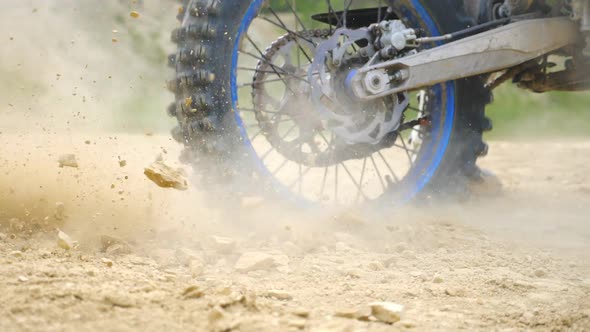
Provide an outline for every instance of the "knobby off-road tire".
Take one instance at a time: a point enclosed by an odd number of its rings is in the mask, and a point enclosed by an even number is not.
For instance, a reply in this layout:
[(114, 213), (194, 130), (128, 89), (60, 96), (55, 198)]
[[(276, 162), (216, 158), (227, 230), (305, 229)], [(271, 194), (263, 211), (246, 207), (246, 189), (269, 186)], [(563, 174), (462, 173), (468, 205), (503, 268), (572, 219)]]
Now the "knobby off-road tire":
[[(175, 101), (167, 112), (178, 120), (178, 125), (173, 131), (173, 137), (186, 146), (182, 161), (193, 164), (204, 181), (209, 183), (230, 182), (238, 176), (241, 184), (253, 177), (255, 173), (243, 144), (234, 115), (230, 86), (232, 71), (232, 55), (242, 20), (252, 1), (248, 0), (184, 0), (178, 14), (182, 26), (172, 32), (172, 39), (178, 46), (177, 52), (170, 56), (170, 64), (176, 71), (176, 75), (167, 85), (175, 95)], [(447, 149), (435, 173), (420, 195), (428, 195), (440, 193), (464, 193), (467, 182), (479, 178), (480, 172), (476, 165), (477, 158), (487, 154), (488, 148), (482, 139), (482, 133), (491, 129), (491, 122), (484, 115), (485, 105), (491, 101), (492, 95), (484, 86), (484, 77), (477, 77), (455, 81), (455, 113), (452, 130)], [(474, 20), (466, 15), (462, 0), (395, 0), (392, 5), (396, 8), (412, 9), (417, 4), (425, 9), (441, 34), (453, 32), (474, 24)]]

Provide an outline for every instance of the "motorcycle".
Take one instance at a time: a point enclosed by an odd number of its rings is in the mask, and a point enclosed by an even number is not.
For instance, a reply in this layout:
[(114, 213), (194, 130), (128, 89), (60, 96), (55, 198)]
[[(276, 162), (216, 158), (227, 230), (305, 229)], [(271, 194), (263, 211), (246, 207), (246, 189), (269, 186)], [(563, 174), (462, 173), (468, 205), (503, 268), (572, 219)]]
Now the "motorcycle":
[(508, 81), (533, 92), (586, 90), (589, 86), (590, 28), (590, 0), (323, 0), (183, 0), (177, 16), (182, 25), (171, 34), (179, 50), (168, 58), (177, 75), (167, 85), (176, 97), (167, 112), (179, 121), (172, 135), (186, 146), (183, 158), (195, 166), (205, 183), (212, 186), (231, 185), (233, 193), (278, 195), (287, 199), (314, 205), (384, 202), (394, 204), (468, 192), (470, 183), (484, 181), (486, 174), (475, 163), (489, 152), (482, 133), (493, 129), (491, 120), (485, 116), (485, 106), (493, 101), (493, 89)]

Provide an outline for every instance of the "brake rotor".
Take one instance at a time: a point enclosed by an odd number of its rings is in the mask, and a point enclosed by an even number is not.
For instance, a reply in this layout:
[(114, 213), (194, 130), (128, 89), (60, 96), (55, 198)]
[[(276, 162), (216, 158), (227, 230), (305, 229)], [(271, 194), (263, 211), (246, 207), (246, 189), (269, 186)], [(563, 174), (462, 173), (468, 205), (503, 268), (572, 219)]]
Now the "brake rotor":
[(346, 87), (346, 79), (351, 72), (365, 64), (356, 57), (346, 57), (349, 48), (356, 49), (355, 45), (364, 44), (369, 45), (365, 51), (370, 55), (376, 51), (372, 49), (369, 28), (354, 29), (339, 29), (327, 40), (318, 45), (313, 61), (308, 71), (308, 79), (311, 85), (311, 100), (316, 110), (324, 121), (328, 124), (328, 128), (348, 144), (380, 144), (385, 137), (398, 129), (403, 120), (403, 114), (409, 104), (406, 92), (386, 97), (379, 100), (364, 102), (357, 101)]
[[(262, 59), (258, 63), (252, 85), (252, 96), (255, 117), (264, 135), (273, 148), (287, 159), (311, 167), (323, 167), (336, 164), (345, 160), (363, 158), (393, 143), (392, 136), (403, 121), (403, 113), (409, 102), (405, 94), (384, 97), (380, 100), (360, 103), (353, 99), (346, 93), (345, 82), (349, 69), (358, 68), (364, 64), (357, 60), (348, 61), (337, 69), (327, 67), (327, 56), (339, 52), (343, 52), (343, 46), (336, 43), (336, 38), (344, 34), (349, 37), (349, 43), (354, 43), (362, 39), (360, 34), (341, 30), (339, 35), (324, 29), (286, 34), (275, 41), (264, 51)], [(303, 67), (295, 63), (294, 52), (302, 52), (311, 63)], [(284, 83), (284, 88), (280, 90), (268, 86), (274, 82)], [(286, 122), (292, 122), (296, 125), (286, 130), (280, 126)]]

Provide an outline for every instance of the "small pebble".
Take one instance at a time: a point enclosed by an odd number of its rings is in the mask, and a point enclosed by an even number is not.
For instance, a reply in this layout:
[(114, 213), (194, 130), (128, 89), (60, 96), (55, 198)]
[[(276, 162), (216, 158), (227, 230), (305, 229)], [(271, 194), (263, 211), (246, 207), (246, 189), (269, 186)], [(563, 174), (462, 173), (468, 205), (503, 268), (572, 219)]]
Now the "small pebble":
[(23, 258), (23, 252), (21, 251), (13, 251), (8, 254), (8, 257), (12, 258), (16, 258), (19, 259)]
[(535, 270), (534, 275), (539, 278), (545, 277), (546, 276), (546, 272), (544, 270), (538, 269), (539, 270)]
[(202, 297), (204, 294), (202, 290), (197, 286), (189, 286), (183, 291), (182, 296), (186, 299), (193, 299)]
[(404, 306), (396, 303), (390, 302), (374, 302), (369, 304), (371, 310), (371, 314), (377, 319), (385, 323), (392, 324), (397, 322), (401, 320), (401, 315), (404, 309)]
[(437, 275), (436, 274), (433, 278), (432, 282), (435, 283), (443, 283), (444, 281), (444, 280), (441, 276)]
[(103, 263), (108, 267), (112, 267), (114, 263), (112, 260), (105, 258), (103, 258), (101, 259), (102, 263)]
[(266, 292), (266, 296), (279, 300), (284, 301), (292, 300), (293, 298), (293, 296), (289, 293), (285, 291), (277, 290), (270, 290)]

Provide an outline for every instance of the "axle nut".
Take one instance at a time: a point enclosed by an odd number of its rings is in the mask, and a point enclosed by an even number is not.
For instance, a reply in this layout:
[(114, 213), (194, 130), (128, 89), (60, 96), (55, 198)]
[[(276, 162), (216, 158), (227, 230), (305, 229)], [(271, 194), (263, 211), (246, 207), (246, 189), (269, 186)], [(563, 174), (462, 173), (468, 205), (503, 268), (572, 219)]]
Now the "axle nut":
[(385, 91), (389, 85), (390, 79), (388, 74), (384, 71), (372, 71), (367, 73), (363, 81), (363, 84), (366, 90), (373, 95), (379, 94)]

